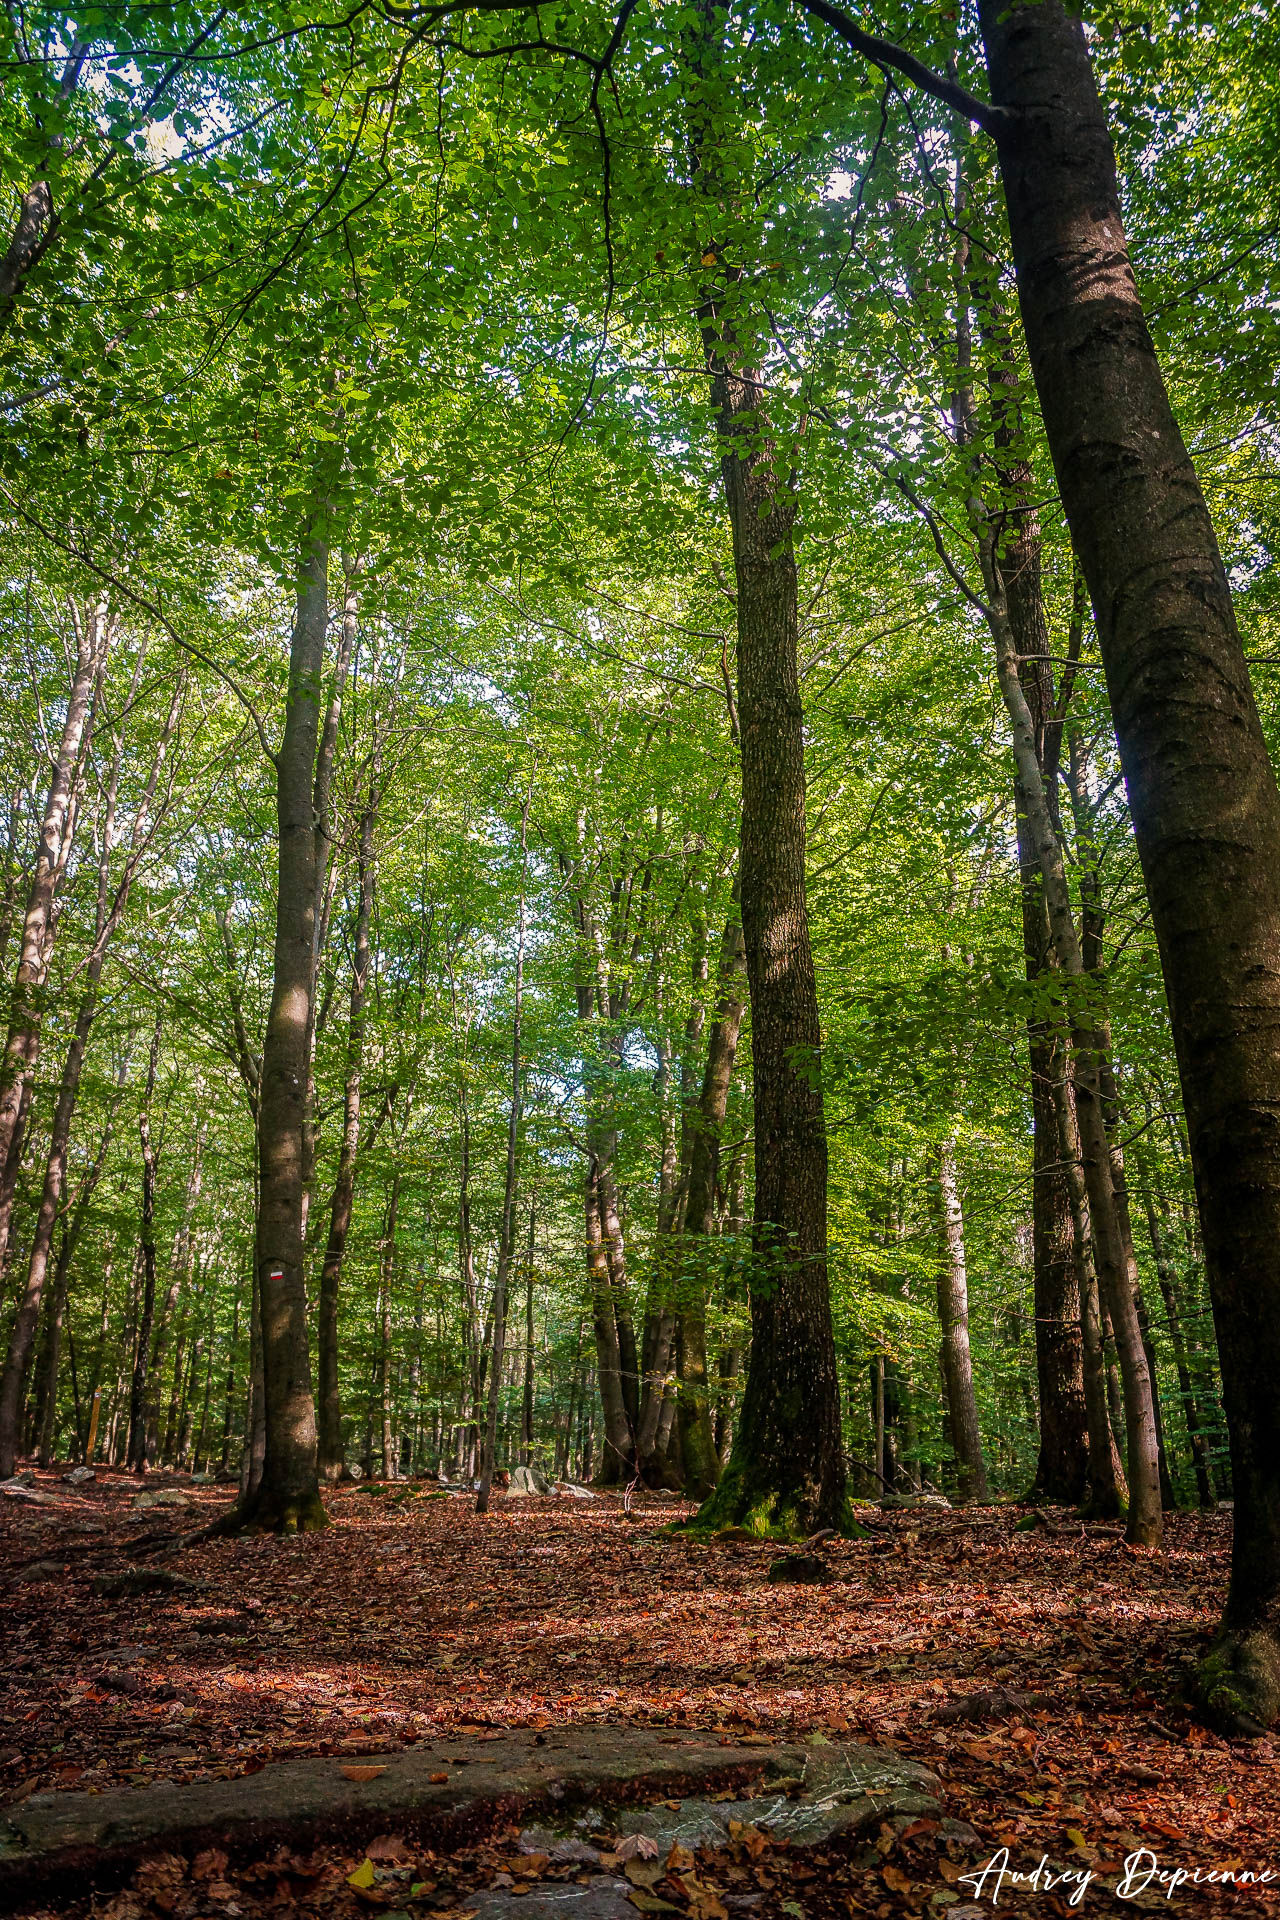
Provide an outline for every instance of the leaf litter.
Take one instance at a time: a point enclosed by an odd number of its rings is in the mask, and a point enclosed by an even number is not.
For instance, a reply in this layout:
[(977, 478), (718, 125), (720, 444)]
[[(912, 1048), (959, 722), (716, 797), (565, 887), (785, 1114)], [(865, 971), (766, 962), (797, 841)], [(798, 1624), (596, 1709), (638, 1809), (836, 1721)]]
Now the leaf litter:
[[(1280, 1791), (1273, 1741), (1227, 1742), (1192, 1721), (1180, 1687), (1215, 1626), (1225, 1591), (1230, 1515), (1170, 1515), (1164, 1552), (1150, 1556), (1077, 1528), (1017, 1532), (1016, 1509), (885, 1515), (874, 1542), (824, 1542), (830, 1584), (769, 1583), (769, 1543), (695, 1540), (666, 1530), (689, 1509), (654, 1496), (625, 1522), (619, 1500), (505, 1502), (478, 1519), (466, 1497), (373, 1501), (361, 1487), (329, 1493), (330, 1529), (298, 1539), (204, 1542), (171, 1555), (194, 1585), (111, 1597), (138, 1530), (134, 1479), (102, 1473), (77, 1499), (19, 1508), (0, 1516), (7, 1656), (0, 1672), (0, 1792), (7, 1801), (40, 1791), (232, 1777), (296, 1755), (342, 1755), (350, 1779), (370, 1779), (387, 1748), (445, 1734), (480, 1743), (496, 1729), (599, 1723), (717, 1729), (738, 1740), (851, 1738), (896, 1749), (941, 1775), (945, 1818), (884, 1824), (873, 1838), (801, 1851), (733, 1822), (727, 1847), (662, 1850), (635, 1834), (556, 1858), (506, 1828), (442, 1856), (395, 1832), (359, 1850), (333, 1845), (233, 1862), (219, 1849), (149, 1858), (124, 1890), (70, 1900), (31, 1913), (127, 1920), (363, 1914), (461, 1920), (496, 1885), (517, 1898), (606, 1869), (624, 1877), (635, 1910), (709, 1920), (919, 1915), (1147, 1911), (1280, 1915)], [(1170, 1900), (1155, 1880), (1135, 1902), (1104, 1890), (1135, 1852), (1165, 1871), (1271, 1869), (1272, 1887), (1180, 1886)], [(1055, 1890), (972, 1891), (971, 1876), (1005, 1847), (1013, 1867), (1075, 1874)], [(187, 1530), (221, 1508), (226, 1491), (188, 1484)], [(1095, 1877), (1076, 1905), (1070, 1895), (1085, 1872)]]

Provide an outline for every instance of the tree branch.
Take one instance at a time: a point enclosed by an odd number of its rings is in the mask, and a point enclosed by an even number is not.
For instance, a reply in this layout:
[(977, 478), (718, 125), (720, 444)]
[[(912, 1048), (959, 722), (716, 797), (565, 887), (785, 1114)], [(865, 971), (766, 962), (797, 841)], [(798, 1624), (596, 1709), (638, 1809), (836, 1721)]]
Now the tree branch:
[(827, 24), (838, 36), (882, 71), (895, 70), (914, 85), (959, 113), (998, 140), (1011, 129), (1015, 118), (1009, 111), (984, 101), (944, 75), (937, 73), (897, 44), (866, 32), (833, 0), (800, 0), (805, 11)]

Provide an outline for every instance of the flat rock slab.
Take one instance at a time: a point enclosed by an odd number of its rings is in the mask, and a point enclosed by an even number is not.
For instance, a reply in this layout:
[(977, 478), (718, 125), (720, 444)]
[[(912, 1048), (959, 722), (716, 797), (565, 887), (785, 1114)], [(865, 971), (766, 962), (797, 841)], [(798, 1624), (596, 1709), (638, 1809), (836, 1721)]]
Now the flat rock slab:
[[(190, 1852), (213, 1843), (240, 1855), (274, 1843), (360, 1842), (393, 1828), (445, 1847), (476, 1839), (498, 1824), (534, 1815), (566, 1834), (602, 1826), (599, 1807), (624, 1808), (606, 1823), (616, 1832), (641, 1831), (689, 1845), (723, 1842), (730, 1817), (765, 1827), (802, 1845), (894, 1815), (937, 1810), (938, 1781), (926, 1769), (883, 1750), (844, 1744), (746, 1744), (697, 1733), (662, 1735), (649, 1728), (589, 1727), (553, 1732), (512, 1731), (487, 1739), (463, 1735), (381, 1755), (339, 1756), (278, 1763), (239, 1778), (104, 1792), (38, 1794), (6, 1809), (0, 1819), (0, 1903), (12, 1907), (25, 1891), (69, 1879), (112, 1878), (152, 1851)], [(704, 1796), (729, 1789), (742, 1789), (742, 1798), (716, 1802)], [(590, 1920), (608, 1920), (603, 1910), (564, 1906)], [(656, 1798), (679, 1799), (679, 1809), (634, 1804)], [(524, 1895), (521, 1910), (534, 1920)]]
[(520, 1895), (504, 1890), (490, 1890), (467, 1896), (465, 1906), (479, 1920), (637, 1920), (637, 1907), (630, 1902), (631, 1884), (626, 1880), (604, 1874), (593, 1877), (587, 1884), (553, 1884), (532, 1887)]

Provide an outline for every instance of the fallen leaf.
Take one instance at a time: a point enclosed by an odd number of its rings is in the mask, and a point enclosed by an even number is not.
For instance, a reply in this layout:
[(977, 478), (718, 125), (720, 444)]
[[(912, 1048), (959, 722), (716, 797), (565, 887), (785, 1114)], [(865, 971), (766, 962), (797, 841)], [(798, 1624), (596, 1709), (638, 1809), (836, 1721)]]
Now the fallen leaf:
[(375, 1779), (387, 1771), (387, 1767), (383, 1765), (345, 1765), (340, 1769), (344, 1777), (356, 1783), (366, 1783)]
[(375, 1885), (375, 1869), (372, 1860), (366, 1856), (355, 1870), (346, 1877), (348, 1885), (357, 1890), (367, 1890)]
[(658, 1843), (648, 1835), (641, 1833), (634, 1833), (624, 1837), (615, 1848), (617, 1858), (621, 1861), (634, 1859), (657, 1860), (660, 1851)]
[(417, 1857), (414, 1851), (410, 1849), (402, 1837), (395, 1835), (384, 1835), (371, 1842), (367, 1849), (367, 1857), (377, 1862), (404, 1865)]

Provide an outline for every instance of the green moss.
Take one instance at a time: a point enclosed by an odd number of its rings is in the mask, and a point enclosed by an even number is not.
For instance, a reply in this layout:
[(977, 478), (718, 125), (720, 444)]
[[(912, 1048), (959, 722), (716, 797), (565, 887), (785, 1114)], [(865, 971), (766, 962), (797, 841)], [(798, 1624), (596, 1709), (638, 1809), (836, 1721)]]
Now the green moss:
[(1233, 1735), (1259, 1735), (1280, 1718), (1280, 1647), (1271, 1635), (1260, 1631), (1247, 1634), (1225, 1633), (1200, 1662), (1194, 1685), (1195, 1698), (1210, 1723)]

